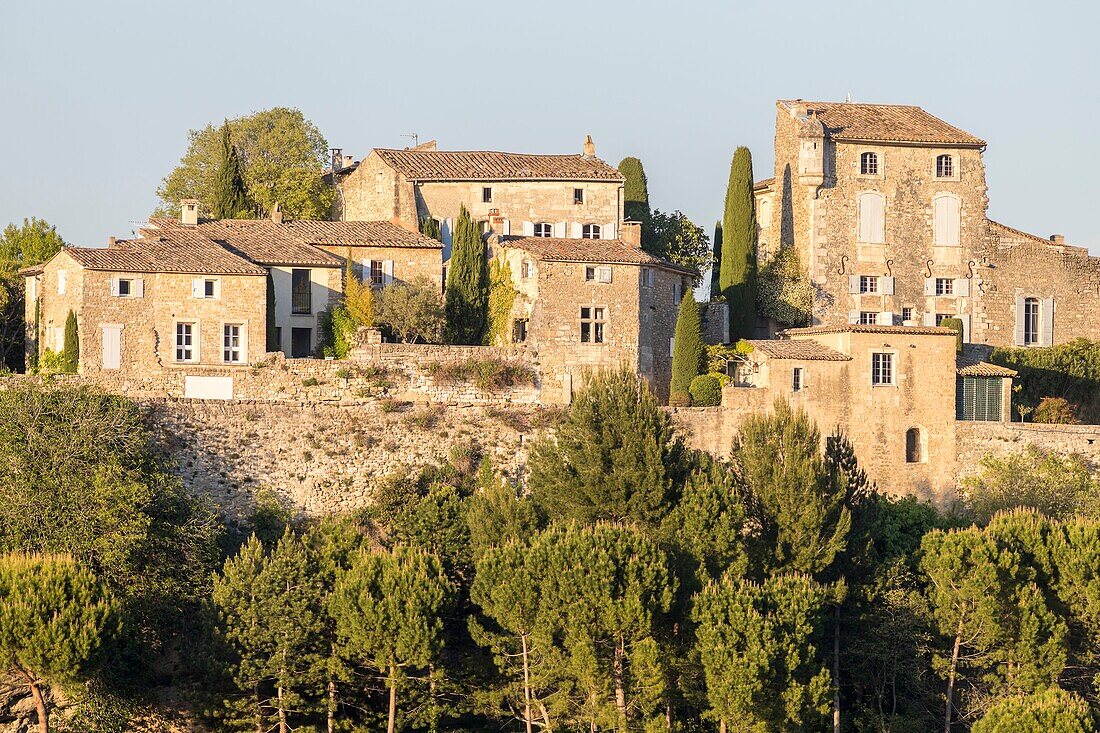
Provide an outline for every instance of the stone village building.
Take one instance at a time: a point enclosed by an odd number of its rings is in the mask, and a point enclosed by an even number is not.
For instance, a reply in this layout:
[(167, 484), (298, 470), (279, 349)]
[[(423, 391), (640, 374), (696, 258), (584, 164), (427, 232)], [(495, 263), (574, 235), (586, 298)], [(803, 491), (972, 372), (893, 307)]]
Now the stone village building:
[(817, 291), (813, 323), (910, 324), (933, 327), (949, 316), (963, 320), (965, 342), (990, 346), (1050, 346), (1079, 337), (1100, 338), (1100, 257), (1090, 257), (1084, 248), (1067, 245), (1059, 234), (1044, 240), (987, 219), (988, 198), (983, 158), (986, 142), (914, 106), (778, 100), (776, 117), (774, 178), (756, 183), (760, 262), (764, 262), (782, 247), (794, 247)]

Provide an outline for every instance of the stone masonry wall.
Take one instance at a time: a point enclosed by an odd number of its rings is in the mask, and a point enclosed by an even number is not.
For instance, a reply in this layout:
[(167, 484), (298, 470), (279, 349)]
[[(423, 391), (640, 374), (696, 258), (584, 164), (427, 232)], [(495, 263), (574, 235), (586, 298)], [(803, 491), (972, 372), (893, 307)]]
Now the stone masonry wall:
[(1100, 425), (1066, 425), (1023, 423), (1009, 423), (961, 421), (956, 424), (958, 445), (957, 474), (960, 479), (980, 471), (980, 460), (987, 455), (1002, 456), (1024, 450), (1029, 443), (1044, 449), (1065, 453), (1079, 453), (1100, 472)]

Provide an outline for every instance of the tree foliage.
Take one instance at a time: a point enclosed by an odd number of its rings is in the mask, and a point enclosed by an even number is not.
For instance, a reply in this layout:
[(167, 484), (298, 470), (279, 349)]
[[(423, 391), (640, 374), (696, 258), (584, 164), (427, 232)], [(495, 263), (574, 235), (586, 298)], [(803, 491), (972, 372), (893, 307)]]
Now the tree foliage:
[(722, 223), (723, 241), (722, 245), (719, 282), (722, 294), (729, 306), (731, 339), (753, 338), (755, 334), (756, 302), (756, 258), (757, 234), (751, 153), (746, 147), (737, 147), (733, 157), (725, 201), (724, 217)]
[(442, 338), (445, 322), (444, 309), (438, 293), (438, 287), (422, 275), (410, 282), (388, 285), (377, 291), (375, 297), (375, 319), (378, 324), (386, 326), (404, 343), (422, 342), (427, 343), (439, 343)]
[(1094, 424), (1100, 422), (1100, 342), (1080, 338), (1069, 342), (1046, 348), (995, 348), (990, 358), (992, 362), (1019, 371), (1021, 391), (1015, 401), (1034, 409), (1044, 397), (1060, 397), (1080, 406), (1076, 416), (1085, 423)]
[(505, 345), (512, 342), (511, 323), (512, 308), (518, 293), (513, 284), (511, 267), (505, 258), (493, 258), (489, 265), (489, 289), (487, 303), (487, 313), (484, 343), (491, 346)]
[(480, 344), (485, 330), (488, 304), (488, 267), (486, 249), (476, 223), (472, 221), (468, 210), (462, 205), (455, 227), (452, 243), (452, 253), (447, 271), (445, 298), (446, 334), (448, 343), (472, 345)]
[(722, 226), (722, 222), (718, 221), (715, 225), (714, 229), (711, 265), (711, 274), (709, 296), (712, 300), (722, 296), (721, 279), (721, 264), (723, 260), (722, 249), (723, 231)]
[(624, 190), (624, 219), (640, 222), (643, 228), (643, 247), (646, 248), (646, 229), (649, 223), (650, 213), (650, 208), (647, 179), (642, 162), (636, 157), (626, 157), (619, 164), (618, 169), (625, 179)]
[(647, 249), (650, 253), (696, 271), (699, 277), (712, 265), (712, 255), (710, 241), (704, 229), (696, 225), (682, 212), (678, 210), (671, 213), (664, 213), (659, 210), (654, 210), (648, 220), (651, 233), (650, 238), (651, 242)]
[(783, 246), (761, 269), (759, 275), (759, 286), (757, 295), (759, 312), (780, 324), (787, 326), (805, 326), (811, 322), (814, 288), (802, 266), (797, 252), (793, 246)]
[(212, 217), (218, 219), (252, 218), (253, 212), (250, 204), (236, 147), (232, 142), (230, 126), (227, 120), (221, 127), (221, 143), (220, 156), (215, 175), (213, 208), (210, 213)]
[(1056, 688), (1051, 688), (1042, 692), (1006, 698), (995, 703), (973, 726), (972, 733), (1092, 733), (1095, 729), (1093, 718), (1086, 701), (1075, 695)]
[(692, 381), (704, 370), (706, 351), (702, 335), (701, 316), (699, 306), (690, 292), (681, 299), (674, 335), (674, 342), (670, 388), (670, 404), (690, 404), (691, 400), (689, 392)]
[(80, 348), (77, 317), (74, 311), (69, 309), (66, 319), (63, 334), (63, 348), (60, 354), (60, 361), (61, 371), (74, 374), (78, 372), (80, 356)]
[(1060, 454), (1029, 443), (1023, 450), (1002, 456), (988, 455), (981, 459), (979, 473), (962, 478), (961, 490), (968, 507), (976, 519), (983, 523), (988, 522), (999, 511), (1020, 507), (1033, 508), (1052, 518), (1067, 519), (1078, 513), (1100, 518), (1100, 478), (1080, 454)]

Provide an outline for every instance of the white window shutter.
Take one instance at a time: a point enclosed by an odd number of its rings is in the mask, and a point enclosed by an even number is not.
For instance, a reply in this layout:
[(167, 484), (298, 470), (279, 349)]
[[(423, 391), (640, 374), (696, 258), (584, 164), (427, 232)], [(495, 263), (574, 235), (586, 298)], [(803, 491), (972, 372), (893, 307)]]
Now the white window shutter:
[(133, 280), (131, 288), (133, 297), (144, 298), (144, 281), (142, 278), (138, 278)]
[(935, 278), (924, 278), (924, 296), (935, 296)]
[(119, 278), (113, 276), (110, 280), (110, 296), (119, 296)]
[(221, 282), (219, 278), (214, 281), (214, 298), (221, 299)]
[(393, 268), (394, 262), (391, 260), (383, 260), (382, 264), (383, 280), (383, 285), (390, 285), (393, 281)]
[(1017, 295), (1015, 299), (1015, 317), (1016, 315), (1015, 325), (1014, 344), (1017, 346), (1023, 346), (1025, 341), (1025, 320), (1024, 316), (1025, 310), (1025, 298), (1021, 295)]
[(193, 278), (192, 283), (192, 297), (197, 298), (203, 298), (205, 290), (204, 287), (204, 282), (202, 278)]
[(971, 343), (970, 335), (971, 321), (971, 316), (967, 314), (965, 315), (961, 315), (955, 316), (961, 320), (963, 327), (963, 343)]
[(604, 225), (601, 231), (601, 239), (612, 240), (616, 238), (616, 226), (615, 222)]
[(849, 294), (859, 294), (860, 290), (860, 275), (849, 275)]
[(894, 276), (880, 277), (880, 286), (882, 294), (887, 295), (894, 295), (895, 280)]
[(876, 194), (873, 198), (874, 201), (872, 223), (872, 237), (869, 241), (875, 243), (882, 243), (885, 241), (884, 234), (884, 200), (882, 196)]
[(945, 244), (950, 245), (960, 245), (960, 231), (961, 225), (960, 218), (959, 199), (953, 196), (948, 198), (946, 230), (946, 239)]
[(567, 238), (567, 222), (557, 222), (554, 226), (554, 236), (557, 238)]
[(583, 230), (582, 225), (578, 222), (572, 222), (571, 229), (570, 238), (579, 239), (583, 237)]
[(958, 278), (954, 280), (953, 291), (956, 296), (963, 297), (969, 297), (970, 293), (970, 280), (966, 278)]
[(510, 220), (504, 219), (502, 223), (502, 232), (504, 236), (510, 236)]
[(602, 283), (612, 283), (612, 268), (609, 266), (601, 266), (597, 271), (598, 281)]
[(923, 314), (923, 326), (935, 326), (936, 313), (927, 313), (927, 312)]
[(526, 237), (534, 236), (534, 223), (529, 221), (522, 221), (522, 235)]
[(66, 294), (67, 278), (67, 273), (64, 269), (57, 272), (57, 290), (58, 294)]
[(880, 325), (889, 326), (893, 325), (893, 312), (879, 312), (877, 316), (877, 324)]
[(1054, 307), (1054, 297), (1041, 299), (1041, 312), (1040, 325), (1041, 329), (1040, 346), (1048, 347), (1053, 345)]
[(857, 310), (849, 310), (849, 324), (858, 324), (860, 317), (860, 312)]
[(933, 243), (936, 245), (945, 245), (947, 236), (946, 227), (947, 214), (946, 216), (946, 197), (940, 196), (933, 199)]
[(372, 286), (373, 284), (372, 276), (373, 260), (371, 259), (364, 259), (363, 264), (363, 273), (362, 282), (368, 286)]

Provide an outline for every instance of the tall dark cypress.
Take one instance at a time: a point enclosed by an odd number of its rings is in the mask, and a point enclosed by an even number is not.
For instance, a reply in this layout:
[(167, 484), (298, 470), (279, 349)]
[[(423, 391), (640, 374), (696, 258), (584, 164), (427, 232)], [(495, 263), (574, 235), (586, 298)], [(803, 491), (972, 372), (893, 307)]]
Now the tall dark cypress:
[(237, 151), (231, 140), (229, 124), (226, 120), (222, 128), (222, 149), (215, 184), (214, 207), (213, 216), (218, 219), (237, 218), (251, 218), (251, 206), (244, 181)]
[(450, 344), (480, 345), (485, 326), (488, 302), (488, 275), (486, 250), (476, 223), (471, 220), (470, 212), (463, 205), (455, 226), (452, 243), (452, 253), (448, 268), (445, 295), (445, 307), (447, 339)]
[(751, 152), (743, 146), (737, 148), (733, 157), (725, 202), (720, 287), (729, 305), (730, 331), (731, 340), (754, 337), (756, 314), (755, 292), (756, 280), (756, 253), (757, 237)]
[(713, 298), (721, 294), (720, 276), (722, 257), (722, 239), (723, 235), (722, 222), (718, 221), (715, 225), (713, 240), (713, 262), (711, 270), (710, 297)]
[(625, 178), (624, 191), (624, 215), (626, 219), (641, 222), (645, 230), (650, 217), (650, 208), (647, 184), (647, 179), (642, 162), (636, 157), (626, 157), (619, 163), (619, 170)]

